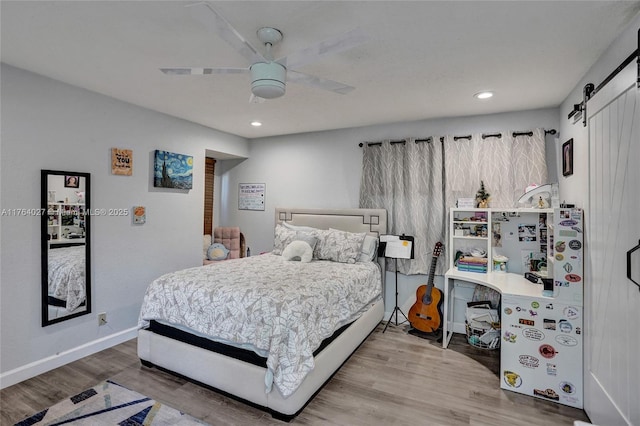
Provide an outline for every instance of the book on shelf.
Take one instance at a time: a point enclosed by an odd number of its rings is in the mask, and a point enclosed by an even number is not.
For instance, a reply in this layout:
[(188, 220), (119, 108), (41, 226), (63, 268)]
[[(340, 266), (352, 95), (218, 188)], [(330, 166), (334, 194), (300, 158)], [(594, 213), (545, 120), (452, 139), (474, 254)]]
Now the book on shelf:
[(485, 257), (467, 256), (463, 256), (458, 259), (457, 263), (457, 267), (459, 271), (471, 272), (486, 273), (488, 266), (488, 259)]
[(458, 266), (458, 271), (469, 272), (487, 273), (487, 267), (485, 266), (472, 266), (468, 265), (460, 264)]
[(469, 256), (462, 256), (458, 261), (458, 263), (470, 264), (487, 265), (488, 263), (488, 259), (486, 258), (477, 257)]

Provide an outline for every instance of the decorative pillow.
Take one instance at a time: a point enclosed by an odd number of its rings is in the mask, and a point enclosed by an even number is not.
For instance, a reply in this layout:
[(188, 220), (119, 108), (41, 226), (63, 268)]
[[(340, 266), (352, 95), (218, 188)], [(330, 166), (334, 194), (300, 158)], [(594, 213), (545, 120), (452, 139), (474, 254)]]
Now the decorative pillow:
[(327, 249), (325, 249), (326, 242), (327, 238), (330, 234), (330, 230), (324, 230), (318, 229), (314, 231), (308, 233), (317, 239), (317, 241), (313, 251), (313, 255), (314, 259), (322, 260), (328, 258), (325, 256)]
[(343, 263), (355, 263), (360, 252), (366, 233), (353, 233), (331, 229), (327, 231), (315, 231), (311, 235), (318, 236), (319, 240), (313, 255), (319, 259), (333, 261)]
[(311, 247), (312, 251), (314, 250), (318, 242), (318, 238), (308, 233), (300, 231), (296, 231), (295, 241), (303, 241), (307, 243)]
[(279, 224), (277, 224), (275, 228), (274, 241), (274, 246), (271, 254), (281, 255), (285, 247), (296, 238), (296, 231), (291, 230)]
[(282, 257), (286, 260), (299, 260), (304, 263), (311, 262), (313, 255), (313, 251), (311, 247), (307, 242), (300, 240), (295, 240), (288, 244), (285, 248), (282, 253)]
[(371, 235), (366, 235), (363, 242), (358, 258), (358, 262), (364, 262), (371, 261), (375, 260), (377, 256), (378, 244), (378, 237)]
[(207, 253), (207, 258), (210, 260), (223, 260), (227, 258), (229, 251), (223, 244), (218, 243), (214, 243), (209, 246)]

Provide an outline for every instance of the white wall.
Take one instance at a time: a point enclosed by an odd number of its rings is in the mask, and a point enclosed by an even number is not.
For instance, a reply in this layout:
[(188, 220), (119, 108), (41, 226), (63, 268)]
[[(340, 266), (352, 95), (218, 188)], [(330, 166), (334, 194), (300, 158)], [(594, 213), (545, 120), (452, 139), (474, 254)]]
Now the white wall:
[[(1, 208), (40, 208), (40, 169), (91, 172), (91, 208), (130, 208), (135, 205), (147, 206), (147, 224), (132, 226), (131, 217), (94, 216), (92, 220), (92, 314), (42, 328), (40, 312), (40, 221), (36, 216), (2, 216), (0, 229), (2, 258), (0, 302), (0, 334), (2, 387), (31, 368), (33, 372), (44, 365), (53, 365), (65, 352), (122, 334), (136, 326), (142, 297), (149, 282), (165, 272), (201, 264), (205, 151), (209, 150), (245, 158), (249, 151), (247, 140), (142, 108), (2, 64), (1, 72), (2, 105), (1, 128)], [(194, 156), (193, 189), (188, 191), (154, 188), (151, 174), (153, 154), (157, 148)], [(111, 147), (132, 149), (134, 158), (133, 177), (111, 175), (110, 171)], [(96, 317), (97, 312), (107, 312), (109, 324), (98, 328)]]
[(573, 109), (573, 104), (579, 104), (583, 99), (583, 88), (588, 83), (592, 83), (596, 87), (630, 55), (638, 48), (638, 29), (640, 25), (640, 15), (638, 15), (626, 28), (577, 84), (562, 104), (560, 108), (560, 133), (561, 137), (558, 143), (558, 154), (561, 144), (573, 137), (574, 157), (574, 172), (572, 176), (565, 177), (559, 172), (560, 192), (560, 199), (576, 203), (577, 207), (585, 208), (588, 200), (588, 129), (582, 125), (582, 118), (575, 125), (573, 119), (567, 120), (568, 115)]
[[(274, 212), (276, 207), (345, 208), (357, 208), (359, 203), (359, 190), (361, 174), (362, 149), (357, 145), (361, 142), (408, 137), (424, 137), (450, 134), (461, 135), (478, 132), (523, 131), (538, 127), (549, 129), (559, 129), (559, 113), (556, 108), (481, 116), (450, 118), (419, 121), (259, 139), (251, 141), (250, 158), (242, 161), (230, 162), (221, 181), (226, 206), (221, 207), (221, 219), (224, 225), (241, 227), (252, 254), (271, 250), (273, 242)], [(239, 183), (266, 183), (266, 211), (238, 211), (237, 195)], [(410, 306), (415, 296), (416, 287), (426, 282), (426, 276), (407, 277), (399, 274), (399, 301)], [(547, 135), (551, 179), (555, 180), (554, 136)], [(394, 276), (390, 273), (387, 277), (386, 301), (394, 300)], [(387, 303), (386, 310), (389, 314), (394, 306)]]

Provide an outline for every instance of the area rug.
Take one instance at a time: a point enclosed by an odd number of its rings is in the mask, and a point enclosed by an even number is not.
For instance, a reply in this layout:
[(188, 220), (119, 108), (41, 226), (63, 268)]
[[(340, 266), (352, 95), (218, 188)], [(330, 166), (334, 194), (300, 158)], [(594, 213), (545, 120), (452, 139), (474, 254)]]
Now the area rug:
[(20, 426), (41, 425), (120, 425), (124, 426), (149, 425), (168, 425), (201, 426), (207, 424), (195, 418), (124, 387), (114, 382), (108, 380), (58, 403), (49, 408), (15, 424)]

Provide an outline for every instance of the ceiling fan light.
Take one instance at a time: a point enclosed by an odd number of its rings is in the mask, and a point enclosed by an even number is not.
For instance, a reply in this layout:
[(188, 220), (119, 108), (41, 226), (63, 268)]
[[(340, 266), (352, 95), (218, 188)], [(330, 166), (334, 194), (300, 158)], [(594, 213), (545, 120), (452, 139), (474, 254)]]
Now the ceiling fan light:
[(252, 84), (251, 89), (253, 94), (261, 98), (270, 99), (276, 98), (285, 95), (286, 68), (282, 65), (275, 62), (264, 63), (256, 63), (251, 66), (251, 72)]

